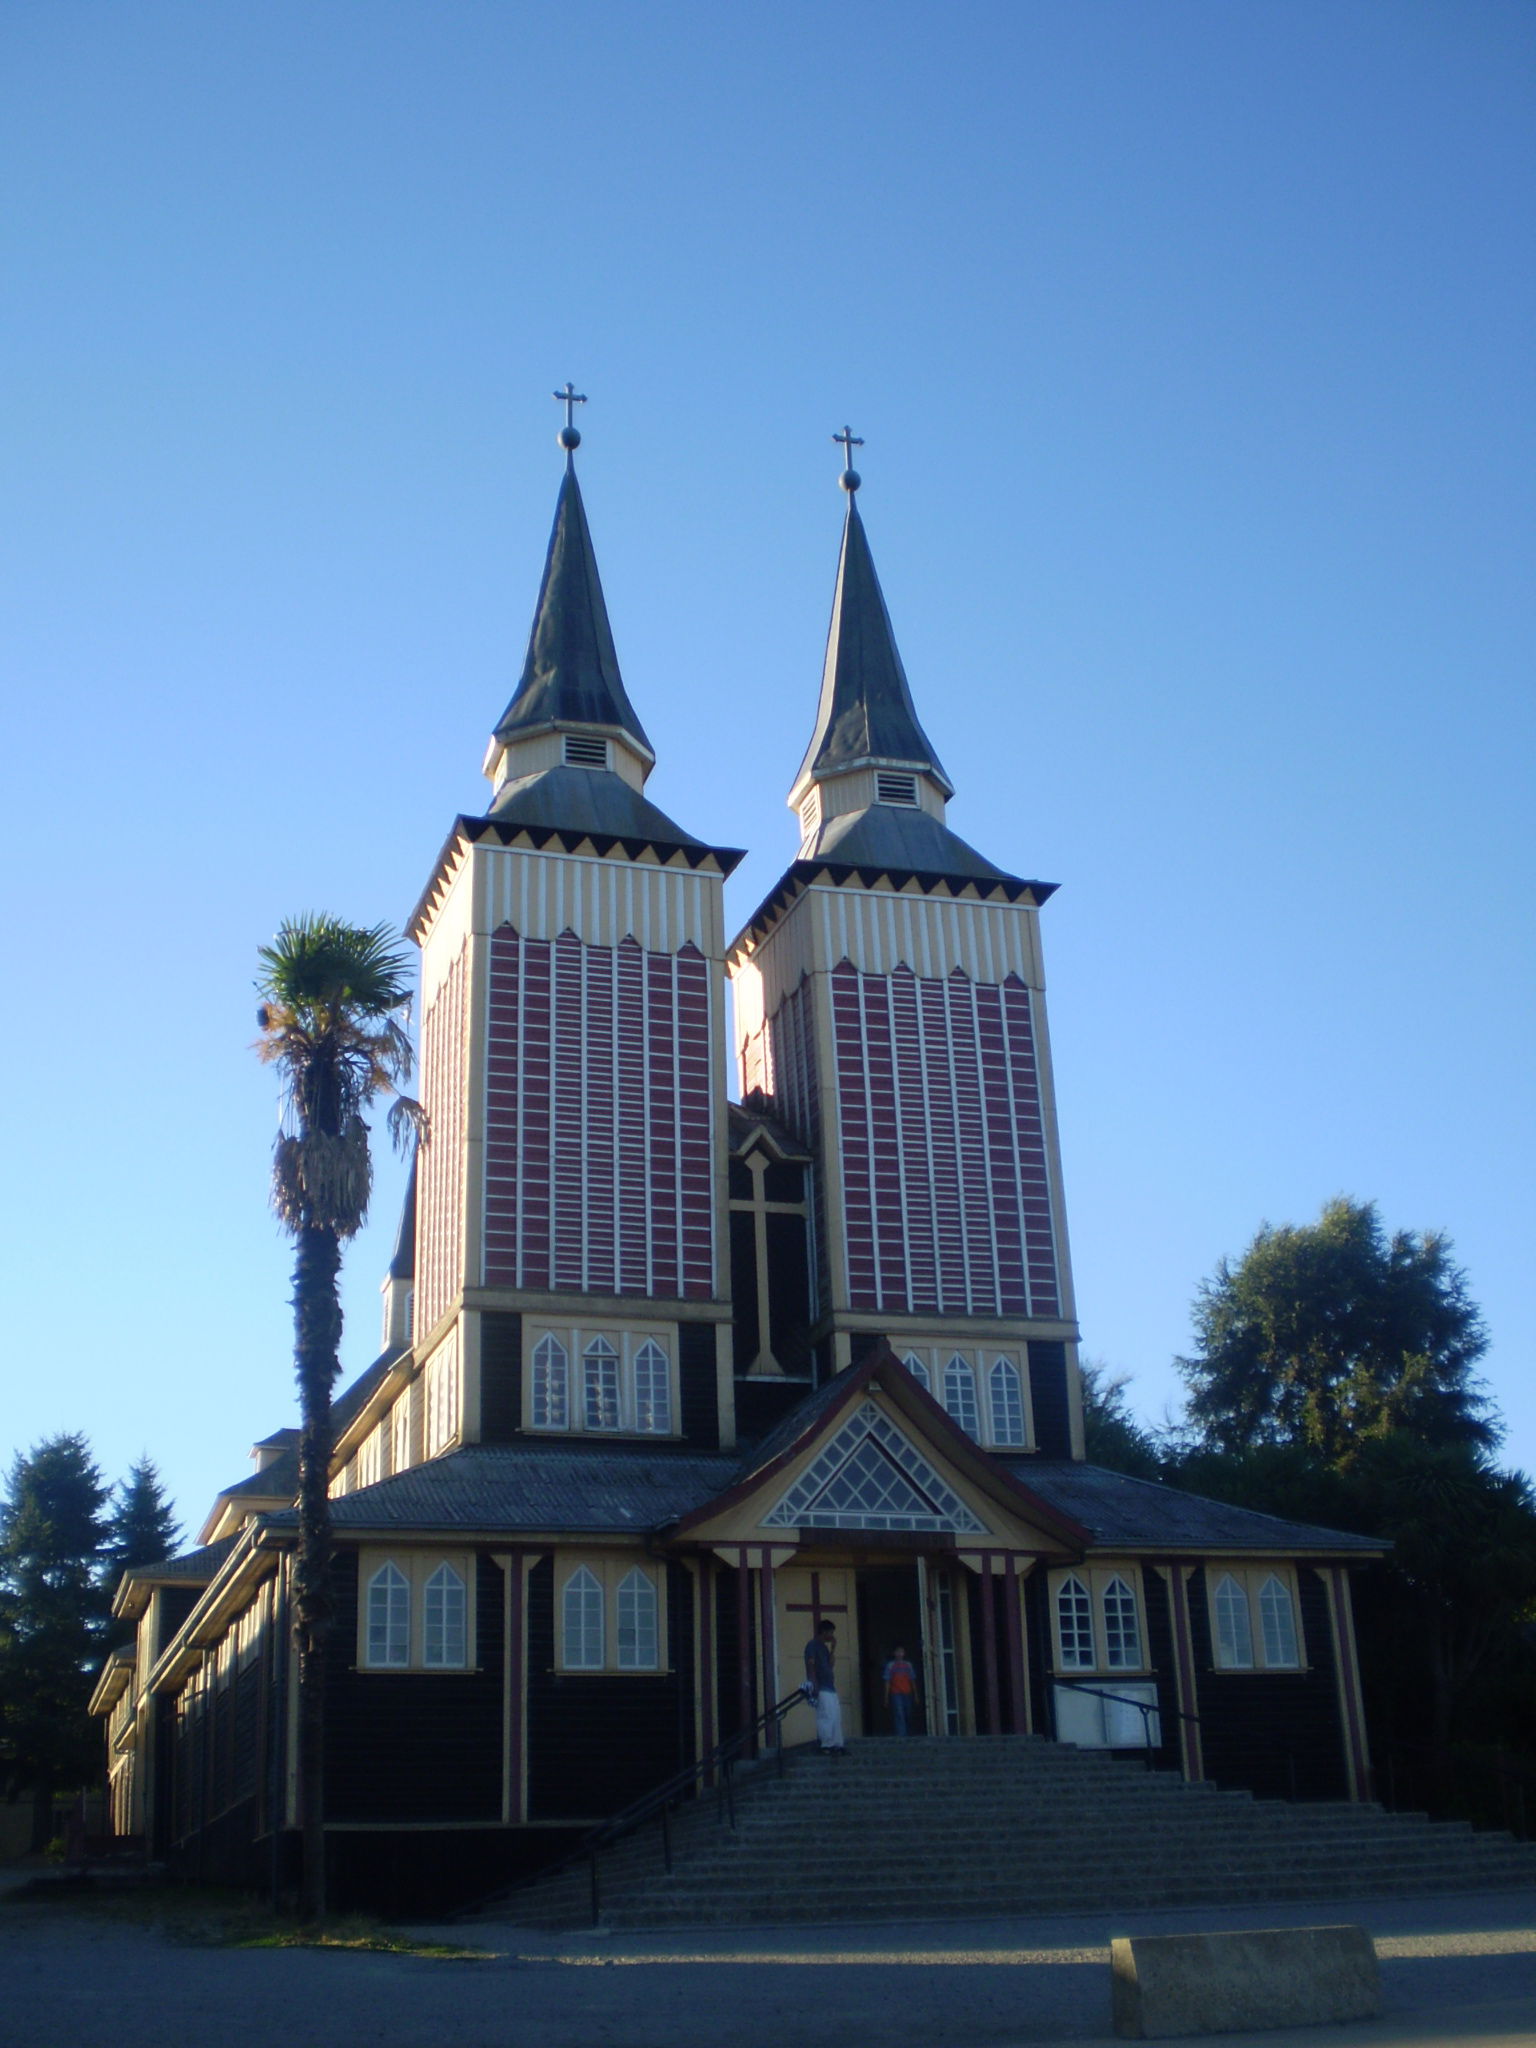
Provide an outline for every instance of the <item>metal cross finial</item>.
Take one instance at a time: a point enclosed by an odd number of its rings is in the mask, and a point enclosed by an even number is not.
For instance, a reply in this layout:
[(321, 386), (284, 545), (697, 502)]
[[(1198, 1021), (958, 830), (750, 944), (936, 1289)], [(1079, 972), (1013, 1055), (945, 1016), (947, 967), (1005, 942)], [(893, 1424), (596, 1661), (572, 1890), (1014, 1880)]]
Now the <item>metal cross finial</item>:
[(564, 404), (566, 412), (565, 424), (556, 438), (569, 457), (580, 444), (581, 435), (574, 425), (574, 406), (588, 402), (586, 396), (576, 392), (573, 384), (568, 380), (564, 390), (553, 393), (556, 401)]
[(864, 445), (863, 438), (852, 435), (850, 426), (846, 425), (840, 434), (834, 434), (833, 441), (844, 449), (845, 466), (839, 480), (843, 489), (851, 493), (858, 489), (861, 481), (859, 474), (852, 466), (852, 448)]

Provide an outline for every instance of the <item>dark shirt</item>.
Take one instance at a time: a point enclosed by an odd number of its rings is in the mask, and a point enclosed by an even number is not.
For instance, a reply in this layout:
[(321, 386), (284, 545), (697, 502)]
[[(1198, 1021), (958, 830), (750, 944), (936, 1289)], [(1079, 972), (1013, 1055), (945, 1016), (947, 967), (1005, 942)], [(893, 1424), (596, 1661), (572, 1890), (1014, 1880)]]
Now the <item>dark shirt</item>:
[(833, 1658), (824, 1641), (816, 1636), (805, 1647), (805, 1665), (807, 1678), (817, 1691), (835, 1693), (836, 1687)]

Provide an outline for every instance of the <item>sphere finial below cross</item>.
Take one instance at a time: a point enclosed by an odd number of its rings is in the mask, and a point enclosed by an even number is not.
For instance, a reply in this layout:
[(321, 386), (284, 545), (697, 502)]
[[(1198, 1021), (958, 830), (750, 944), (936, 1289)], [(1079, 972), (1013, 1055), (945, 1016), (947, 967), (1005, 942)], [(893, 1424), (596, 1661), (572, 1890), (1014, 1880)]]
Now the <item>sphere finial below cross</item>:
[(861, 483), (861, 475), (852, 467), (851, 452), (853, 447), (864, 445), (862, 437), (855, 437), (846, 423), (842, 432), (833, 436), (833, 441), (843, 447), (845, 466), (839, 478), (840, 488), (851, 494), (857, 491)]
[(557, 444), (566, 452), (568, 460), (581, 443), (581, 433), (574, 425), (573, 410), (575, 405), (587, 402), (585, 395), (577, 393), (569, 379), (563, 391), (556, 391), (553, 395), (557, 401), (564, 404), (566, 409), (565, 423), (557, 435)]

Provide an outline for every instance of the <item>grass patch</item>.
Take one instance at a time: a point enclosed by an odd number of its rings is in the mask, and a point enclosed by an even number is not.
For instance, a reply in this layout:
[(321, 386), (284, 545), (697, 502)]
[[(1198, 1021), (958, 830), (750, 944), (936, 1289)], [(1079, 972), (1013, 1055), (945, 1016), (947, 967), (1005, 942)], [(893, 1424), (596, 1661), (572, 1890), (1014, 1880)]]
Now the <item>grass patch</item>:
[(257, 1949), (309, 1948), (381, 1953), (456, 1961), (487, 1960), (493, 1952), (458, 1944), (419, 1939), (362, 1915), (334, 1916), (313, 1924), (273, 1913), (248, 1893), (190, 1886), (155, 1885), (127, 1888), (76, 1888), (61, 1884), (55, 1893), (51, 1887), (12, 1893), (9, 1901), (17, 1906), (61, 1909), (151, 1931), (180, 1946)]

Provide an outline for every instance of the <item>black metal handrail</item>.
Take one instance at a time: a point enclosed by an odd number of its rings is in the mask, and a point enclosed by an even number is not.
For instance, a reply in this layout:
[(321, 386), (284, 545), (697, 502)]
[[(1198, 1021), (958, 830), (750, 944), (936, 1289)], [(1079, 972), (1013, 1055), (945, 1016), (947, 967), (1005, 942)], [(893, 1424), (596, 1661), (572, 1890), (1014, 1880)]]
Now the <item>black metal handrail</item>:
[[(601, 1915), (600, 1860), (601, 1852), (657, 1816), (660, 1820), (664, 1867), (669, 1874), (673, 1868), (671, 1811), (701, 1781), (715, 1775), (717, 1821), (723, 1817), (732, 1829), (735, 1825), (733, 1770), (745, 1750), (756, 1745), (759, 1735), (771, 1735), (778, 1775), (784, 1772), (782, 1722), (791, 1708), (809, 1697), (803, 1688), (798, 1688), (766, 1710), (751, 1724), (717, 1743), (709, 1752), (592, 1828), (568, 1853), (509, 1885), (499, 1887), (492, 1897), (498, 1898), (548, 1880), (586, 1862), (589, 1866), (592, 1921), (595, 1926)], [(456, 1919), (482, 1909), (487, 1900), (461, 1909)]]

